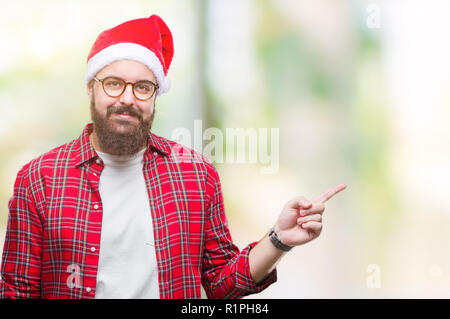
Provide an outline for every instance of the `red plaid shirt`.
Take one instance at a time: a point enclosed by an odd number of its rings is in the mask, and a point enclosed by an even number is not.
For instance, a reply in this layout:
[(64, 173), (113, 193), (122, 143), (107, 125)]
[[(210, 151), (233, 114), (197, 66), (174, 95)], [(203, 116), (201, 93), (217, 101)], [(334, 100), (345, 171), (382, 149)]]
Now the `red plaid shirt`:
[[(79, 138), (52, 150), (26, 164), (19, 172), (15, 182), (13, 195), (9, 202), (9, 217), (1, 267), (0, 298), (94, 298), (100, 247), (100, 236), (102, 227), (102, 203), (98, 187), (103, 165), (88, 138), (93, 128), (91, 123), (85, 127)], [(227, 225), (219, 176), (213, 165), (203, 156), (174, 142), (150, 133), (149, 146), (145, 152), (143, 170), (148, 192), (153, 224), (159, 283), (160, 298), (201, 298), (201, 284), (209, 298), (237, 298), (261, 291), (276, 280), (276, 269), (261, 284), (255, 284), (251, 278), (248, 261), (249, 250), (257, 243), (252, 243), (241, 251), (233, 244)]]

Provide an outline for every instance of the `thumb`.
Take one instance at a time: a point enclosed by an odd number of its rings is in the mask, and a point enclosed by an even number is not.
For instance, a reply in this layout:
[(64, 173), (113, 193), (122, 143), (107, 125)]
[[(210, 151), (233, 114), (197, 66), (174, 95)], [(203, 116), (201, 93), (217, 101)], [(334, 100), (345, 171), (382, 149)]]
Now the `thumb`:
[(311, 207), (312, 203), (304, 197), (303, 196), (299, 196), (294, 198), (287, 203), (286, 208), (295, 209), (308, 209)]

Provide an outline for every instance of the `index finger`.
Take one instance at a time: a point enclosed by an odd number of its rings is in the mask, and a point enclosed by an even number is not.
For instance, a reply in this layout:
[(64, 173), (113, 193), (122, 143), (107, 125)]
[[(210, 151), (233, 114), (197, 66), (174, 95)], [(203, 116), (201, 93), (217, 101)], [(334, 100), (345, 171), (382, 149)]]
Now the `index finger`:
[(329, 189), (323, 193), (313, 201), (316, 202), (324, 203), (334, 196), (335, 195), (340, 192), (346, 188), (346, 185), (344, 184), (339, 184)]

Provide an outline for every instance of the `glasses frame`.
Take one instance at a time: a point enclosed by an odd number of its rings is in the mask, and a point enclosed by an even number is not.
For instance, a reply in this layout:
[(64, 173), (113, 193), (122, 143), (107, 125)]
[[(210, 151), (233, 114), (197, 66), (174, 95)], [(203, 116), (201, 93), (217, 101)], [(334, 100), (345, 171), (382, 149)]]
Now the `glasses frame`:
[[(148, 80), (140, 81), (134, 83), (132, 82), (127, 82), (124, 80), (118, 77), (114, 76), (109, 76), (102, 79), (98, 79), (97, 77), (93, 77), (93, 79), (102, 84), (103, 91), (104, 91), (107, 96), (114, 98), (120, 97), (125, 91), (128, 85), (131, 84), (132, 86), (132, 91), (135, 98), (141, 101), (146, 101), (152, 98), (157, 90), (159, 89), (159, 85)], [(121, 93), (116, 96), (113, 96), (107, 93), (107, 92), (104, 85), (104, 80), (111, 78), (112, 78), (120, 80), (124, 82), (125, 84)], [(144, 99), (138, 98), (135, 92), (135, 85), (141, 82), (150, 82), (154, 87), (155, 88), (152, 94), (149, 98)]]

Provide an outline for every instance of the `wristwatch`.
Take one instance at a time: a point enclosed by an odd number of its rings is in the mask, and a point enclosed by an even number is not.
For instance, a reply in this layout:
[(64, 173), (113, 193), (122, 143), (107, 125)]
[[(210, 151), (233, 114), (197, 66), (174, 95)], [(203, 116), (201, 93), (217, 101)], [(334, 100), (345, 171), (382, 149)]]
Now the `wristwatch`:
[(273, 245), (279, 249), (283, 251), (290, 251), (293, 247), (283, 244), (280, 240), (275, 232), (274, 228), (272, 228), (269, 233), (269, 238)]

